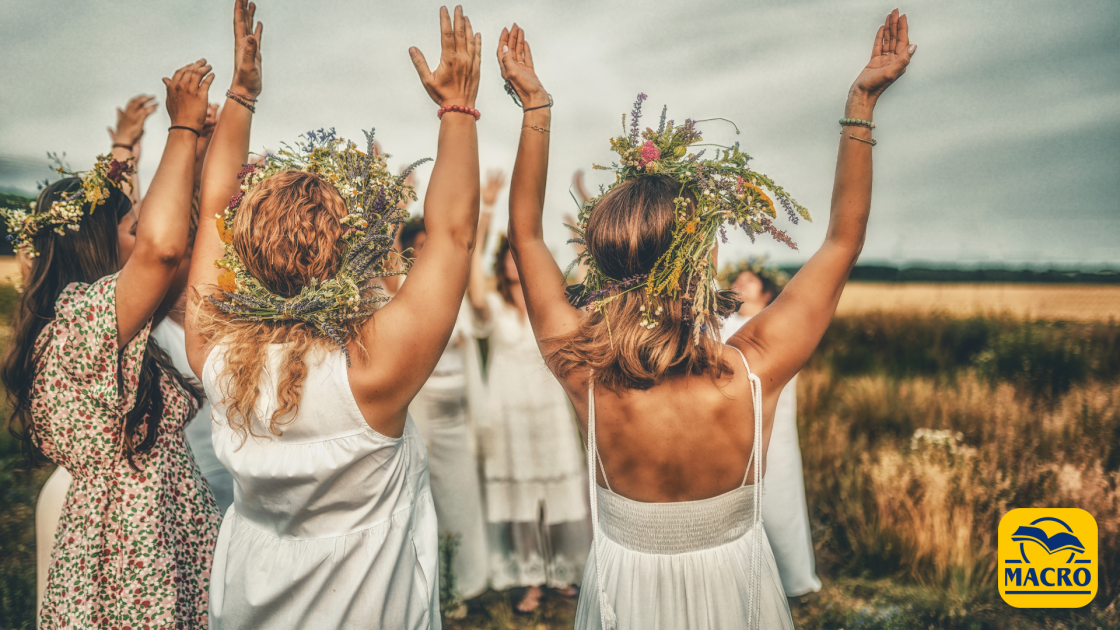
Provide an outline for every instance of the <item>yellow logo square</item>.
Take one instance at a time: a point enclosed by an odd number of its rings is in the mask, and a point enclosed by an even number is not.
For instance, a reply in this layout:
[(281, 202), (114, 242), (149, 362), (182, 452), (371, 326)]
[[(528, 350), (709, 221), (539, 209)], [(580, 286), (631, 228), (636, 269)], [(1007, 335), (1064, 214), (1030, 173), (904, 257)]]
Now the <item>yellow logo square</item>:
[(1079, 608), (1089, 603), (1096, 596), (1099, 573), (1098, 548), (1098, 528), (1094, 518), (1085, 510), (1074, 508), (1023, 508), (1010, 511), (1001, 518), (998, 530), (998, 581), (1000, 594), (1006, 603), (1019, 608)]

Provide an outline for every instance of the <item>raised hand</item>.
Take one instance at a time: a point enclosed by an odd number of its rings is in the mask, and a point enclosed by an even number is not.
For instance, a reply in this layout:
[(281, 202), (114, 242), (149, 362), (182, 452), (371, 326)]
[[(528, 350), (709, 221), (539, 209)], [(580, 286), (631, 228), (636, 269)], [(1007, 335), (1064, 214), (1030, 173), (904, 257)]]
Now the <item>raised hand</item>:
[(529, 43), (525, 40), (525, 31), (515, 23), (510, 29), (503, 29), (498, 42), (497, 55), (502, 77), (511, 85), (521, 100), (524, 108), (528, 108), (549, 104), (548, 92), (536, 75)]
[(235, 52), (234, 56), (235, 66), (231, 90), (254, 100), (260, 93), (262, 88), (262, 73), (261, 40), (263, 32), (263, 24), (259, 22), (254, 23), (256, 4), (247, 0), (235, 0), (234, 17)]
[(129, 100), (124, 109), (117, 108), (117, 121), (115, 129), (109, 126), (108, 130), (113, 144), (134, 147), (139, 141), (144, 132), (144, 126), (146, 119), (159, 108), (154, 96), (138, 95)]
[(196, 145), (196, 156), (200, 159), (205, 155), (214, 132), (218, 120), (219, 106), (217, 103), (209, 103), (207, 107), (205, 118), (201, 130), (201, 134), (197, 140)]
[(904, 73), (918, 46), (909, 43), (907, 17), (895, 10), (887, 16), (884, 26), (879, 27), (873, 46), (871, 59), (855, 81), (851, 89), (875, 99)]
[(420, 50), (410, 46), (409, 52), (424, 87), (431, 98), (441, 107), (459, 105), (473, 108), (478, 90), (481, 59), (481, 34), (474, 33), (469, 20), (463, 13), (461, 6), (455, 6), (453, 24), (446, 7), (440, 7), (441, 41), (441, 53), (438, 65), (434, 71), (429, 71), (429, 66)]
[(483, 205), (490, 207), (494, 205), (498, 195), (504, 186), (505, 182), (504, 174), (499, 168), (488, 171), (486, 181), (481, 190), (481, 198)]
[(171, 79), (164, 78), (163, 82), (167, 87), (166, 107), (173, 126), (186, 126), (201, 132), (206, 118), (208, 107), (208, 90), (214, 79), (210, 66), (204, 58), (176, 71)]

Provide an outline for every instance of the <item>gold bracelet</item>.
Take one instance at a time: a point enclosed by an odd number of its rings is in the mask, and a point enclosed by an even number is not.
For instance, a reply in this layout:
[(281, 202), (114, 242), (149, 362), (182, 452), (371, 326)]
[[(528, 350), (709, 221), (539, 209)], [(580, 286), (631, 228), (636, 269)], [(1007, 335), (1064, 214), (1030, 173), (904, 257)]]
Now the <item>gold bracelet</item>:
[(877, 141), (873, 139), (869, 140), (865, 139), (849, 134), (849, 138), (874, 146), (877, 144)]
[(543, 133), (547, 133), (551, 130), (535, 125), (523, 125), (521, 129), (531, 129)]

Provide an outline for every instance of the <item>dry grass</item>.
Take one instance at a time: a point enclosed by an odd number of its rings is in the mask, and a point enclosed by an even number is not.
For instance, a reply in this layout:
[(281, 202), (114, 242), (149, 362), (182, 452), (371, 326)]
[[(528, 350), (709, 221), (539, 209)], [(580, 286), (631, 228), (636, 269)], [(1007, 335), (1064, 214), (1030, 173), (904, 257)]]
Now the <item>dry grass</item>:
[(845, 289), (837, 310), (837, 316), (852, 316), (874, 311), (883, 311), (899, 313), (915, 313), (944, 312), (960, 317), (979, 315), (1007, 315), (1028, 319), (1083, 321), (1099, 321), (1111, 318), (1120, 319), (1120, 285), (1007, 284), (985, 283), (968, 284), (958, 283), (878, 283), (851, 282)]

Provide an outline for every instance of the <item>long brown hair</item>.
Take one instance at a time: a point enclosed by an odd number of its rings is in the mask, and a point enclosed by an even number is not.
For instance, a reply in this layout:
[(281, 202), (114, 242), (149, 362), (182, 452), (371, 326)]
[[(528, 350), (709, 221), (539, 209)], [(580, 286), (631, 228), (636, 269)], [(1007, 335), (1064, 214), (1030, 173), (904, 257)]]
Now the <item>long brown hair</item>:
[[(43, 458), (35, 444), (34, 425), (31, 410), (33, 386), (42, 352), (49, 346), (49, 340), (39, 340), (40, 335), (56, 317), (55, 304), (62, 291), (71, 283), (92, 283), (120, 270), (118, 224), (130, 212), (132, 205), (127, 195), (111, 187), (104, 205), (90, 213), (88, 206), (83, 206), (78, 230), (60, 234), (46, 228), (34, 239), (34, 246), (39, 255), (34, 258), (12, 325), (0, 367), (0, 376), (7, 390), (8, 401), (12, 411), (8, 421), (10, 432), (23, 442), (24, 450), (32, 464), (42, 463)], [(180, 385), (194, 401), (193, 417), (202, 398), (199, 388), (177, 371), (170, 358), (159, 346), (153, 337), (149, 336), (140, 372), (135, 405), (125, 416), (123, 446), (127, 462), (136, 470), (133, 455), (149, 451), (155, 444), (164, 410), (164, 401), (160, 385), (161, 374)], [(72, 177), (63, 179), (48, 186), (39, 195), (36, 207), (42, 209), (81, 187), (80, 179)]]
[[(345, 228), (340, 221), (348, 214), (345, 202), (334, 186), (315, 174), (293, 170), (278, 173), (256, 185), (243, 199), (232, 228), (233, 247), (249, 273), (273, 293), (287, 297), (295, 296), (313, 279), (324, 280), (336, 274), (341, 266), (343, 251), (342, 235)], [(262, 419), (272, 435), (281, 435), (286, 416), (297, 411), (306, 375), (308, 352), (331, 349), (336, 345), (311, 325), (299, 321), (259, 322), (230, 317), (208, 300), (203, 300), (197, 315), (198, 330), (208, 342), (225, 346), (224, 366), (219, 382), (229, 424), (244, 440), (254, 433), (251, 420), (259, 392), (261, 374), (271, 345), (285, 345), (278, 378), (276, 409), (269, 419)], [(356, 339), (366, 319), (348, 322), (343, 341)]]
[[(592, 368), (596, 382), (612, 390), (652, 388), (672, 376), (709, 374), (714, 380), (732, 369), (722, 358), (722, 346), (715, 331), (703, 331), (697, 344), (686, 301), (691, 292), (682, 276), (680, 293), (685, 299), (663, 299), (655, 303), (663, 309), (656, 317), (657, 326), (651, 329), (642, 325), (642, 307), (649, 305), (641, 287), (618, 295), (601, 309), (589, 313), (571, 334), (545, 341), (556, 348), (546, 358), (562, 378), (576, 369)], [(596, 204), (589, 217), (585, 235), (588, 251), (601, 271), (609, 277), (623, 279), (647, 273), (671, 244), (675, 218), (673, 200), (680, 195), (680, 184), (669, 176), (645, 176), (618, 185)], [(736, 308), (731, 294), (720, 293), (717, 307), (722, 316)]]

